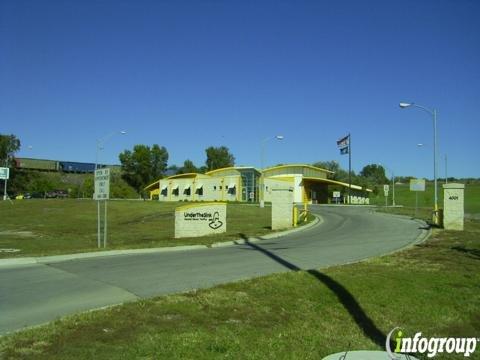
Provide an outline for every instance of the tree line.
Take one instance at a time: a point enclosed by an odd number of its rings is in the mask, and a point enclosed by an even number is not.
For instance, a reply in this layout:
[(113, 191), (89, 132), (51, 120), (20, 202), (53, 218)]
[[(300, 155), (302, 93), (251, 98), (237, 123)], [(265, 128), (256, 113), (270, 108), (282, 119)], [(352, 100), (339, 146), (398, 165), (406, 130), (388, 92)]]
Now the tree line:
[[(205, 149), (206, 158), (205, 165), (198, 167), (190, 160), (186, 159), (182, 166), (168, 165), (169, 154), (166, 148), (157, 144), (150, 146), (140, 144), (134, 146), (132, 150), (126, 150), (119, 154), (121, 168), (120, 172), (112, 170), (111, 181), (111, 192), (113, 197), (132, 197), (142, 193), (145, 186), (165, 176), (186, 173), (203, 173), (220, 168), (234, 166), (236, 159), (226, 146), (215, 147), (211, 146)], [(21, 141), (14, 135), (0, 134), (0, 167), (10, 167), (10, 174), (8, 182), (8, 193), (15, 194), (30, 192), (40, 192), (45, 193), (55, 190), (67, 190), (72, 197), (93, 197), (93, 177), (83, 174), (59, 174), (25, 170), (19, 171), (16, 167), (14, 155), (21, 149)]]
[[(215, 147), (211, 146), (205, 149), (206, 160), (204, 165), (197, 167), (190, 159), (186, 159), (182, 166), (168, 165), (169, 154), (166, 148), (157, 144), (150, 146), (140, 144), (134, 146), (132, 150), (124, 150), (119, 156), (121, 171), (112, 173), (111, 191), (114, 196), (123, 197), (131, 197), (137, 194), (141, 194), (147, 185), (165, 176), (188, 173), (204, 173), (221, 168), (235, 166), (235, 157), (226, 146)], [(0, 134), (0, 166), (10, 167), (9, 192), (18, 193), (29, 191), (41, 191), (45, 192), (56, 189), (63, 189), (67, 188), (73, 197), (91, 197), (93, 193), (93, 179), (87, 175), (82, 178), (72, 176), (48, 174), (35, 171), (17, 171), (13, 155), (20, 150), (21, 144), (19, 139), (14, 135)], [(367, 164), (358, 174), (352, 171), (351, 178), (352, 184), (372, 188), (376, 193), (381, 185), (389, 183), (384, 167), (378, 164)], [(331, 179), (346, 183), (350, 180), (348, 171), (344, 169), (335, 161), (318, 161), (311, 165), (332, 171)], [(413, 177), (409, 176), (396, 177), (396, 181), (407, 183)], [(450, 177), (450, 181), (456, 180)]]
[(166, 148), (154, 143), (151, 147), (146, 145), (135, 145), (132, 150), (126, 150), (119, 154), (119, 159), (121, 163), (122, 177), (126, 182), (140, 193), (149, 184), (167, 175), (189, 173), (203, 173), (217, 169), (227, 167), (235, 166), (235, 158), (226, 146), (215, 147), (211, 146), (205, 149), (206, 157), (205, 165), (197, 168), (191, 160), (186, 159), (181, 167), (174, 165), (168, 166), (169, 155)]

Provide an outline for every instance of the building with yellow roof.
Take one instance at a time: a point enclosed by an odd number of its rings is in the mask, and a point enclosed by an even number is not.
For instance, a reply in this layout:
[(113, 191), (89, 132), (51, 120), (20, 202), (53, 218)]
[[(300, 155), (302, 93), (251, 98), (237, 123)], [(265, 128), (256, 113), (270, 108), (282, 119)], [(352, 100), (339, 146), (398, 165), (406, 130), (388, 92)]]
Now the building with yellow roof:
[[(340, 191), (342, 195), (342, 201), (346, 202), (348, 193), (348, 184), (329, 179), (333, 174), (331, 171), (305, 164), (289, 164), (268, 168), (261, 171), (253, 167), (231, 167), (213, 170), (203, 174), (193, 173), (174, 175), (157, 181), (149, 185), (145, 189), (150, 192), (150, 198), (161, 201), (232, 201), (249, 202), (270, 201), (271, 190), (279, 181), (292, 188), (295, 202), (326, 203), (332, 201), (332, 189)], [(371, 191), (360, 186), (351, 184), (351, 203), (368, 203), (368, 195)]]

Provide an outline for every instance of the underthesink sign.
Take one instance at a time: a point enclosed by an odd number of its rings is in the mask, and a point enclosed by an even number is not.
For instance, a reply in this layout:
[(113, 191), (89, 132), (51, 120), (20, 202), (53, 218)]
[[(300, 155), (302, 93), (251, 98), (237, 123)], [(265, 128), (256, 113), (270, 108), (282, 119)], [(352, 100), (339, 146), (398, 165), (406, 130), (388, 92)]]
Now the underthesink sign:
[(209, 203), (200, 203), (185, 205), (175, 209), (175, 238), (190, 237), (197, 237), (211, 234), (226, 233), (226, 203)]

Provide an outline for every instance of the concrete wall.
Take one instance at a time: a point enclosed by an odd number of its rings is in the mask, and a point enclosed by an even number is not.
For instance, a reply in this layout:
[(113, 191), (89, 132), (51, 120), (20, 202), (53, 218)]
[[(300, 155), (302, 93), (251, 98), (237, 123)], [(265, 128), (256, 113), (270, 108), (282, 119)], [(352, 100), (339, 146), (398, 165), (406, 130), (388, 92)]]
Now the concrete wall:
[(268, 190), (266, 190), (265, 195), (269, 199), (265, 201), (271, 201), (272, 205), (272, 230), (291, 228), (293, 225), (293, 211), (294, 191), (293, 182), (277, 180), (273, 178), (266, 178), (266, 186), (268, 183)]
[(301, 186), (302, 182), (303, 176), (301, 175), (295, 175), (294, 178), (293, 200), (293, 201), (297, 203), (303, 202), (303, 194), (304, 188), (302, 184)]
[(443, 184), (444, 192), (444, 214), (443, 225), (445, 229), (450, 230), (464, 230), (464, 189), (465, 185), (456, 183)]

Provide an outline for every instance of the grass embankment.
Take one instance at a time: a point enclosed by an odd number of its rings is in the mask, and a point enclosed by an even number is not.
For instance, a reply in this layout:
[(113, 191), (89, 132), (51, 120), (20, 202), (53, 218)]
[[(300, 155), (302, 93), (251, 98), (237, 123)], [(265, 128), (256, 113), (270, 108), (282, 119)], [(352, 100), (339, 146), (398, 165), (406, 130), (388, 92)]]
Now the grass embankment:
[[(0, 258), (37, 255), (35, 256), (97, 251), (97, 204), (91, 200), (51, 200), (25, 200), (10, 202), (0, 202), (0, 249), (19, 249), (19, 252), (0, 252)], [(109, 201), (108, 206), (108, 249), (147, 248), (169, 246), (200, 244), (210, 244), (215, 242), (238, 239), (238, 233), (247, 233), (252, 235), (260, 235), (271, 232), (271, 208), (239, 204), (227, 204), (227, 233), (218, 235), (198, 238), (174, 239), (174, 208), (186, 203), (163, 203), (152, 201)]]
[[(35, 359), (215, 359), (226, 358), (259, 359), (320, 359), (328, 354), (348, 349), (373, 349), (384, 350), (384, 336), (396, 326), (400, 326), (408, 337), (421, 330), (422, 336), (479, 337), (480, 330), (480, 222), (468, 221), (464, 232), (434, 230), (433, 236), (425, 243), (395, 254), (354, 264), (330, 268), (322, 271), (296, 271), (220, 286), (210, 289), (131, 303), (104, 310), (69, 317), (45, 326), (5, 337), (0, 340), (1, 354), (6, 359), (24, 358)], [(438, 359), (461, 359), (463, 355), (439, 355)], [(480, 348), (470, 358), (480, 358)]]
[[(464, 196), (465, 196), (465, 212), (469, 214), (480, 214), (480, 184), (473, 183), (471, 184), (466, 184)], [(395, 187), (395, 204), (415, 208), (415, 192), (409, 191), (409, 184), (397, 184)], [(434, 200), (434, 187), (432, 182), (427, 182), (425, 192), (418, 192), (418, 207), (432, 207)], [(374, 205), (385, 206), (385, 199), (383, 189), (380, 190), (376, 197), (373, 193), (370, 197), (370, 203)], [(438, 186), (439, 206), (443, 209), (443, 183), (439, 182)], [(388, 200), (388, 205), (392, 205), (392, 187), (390, 184), (390, 188)]]

